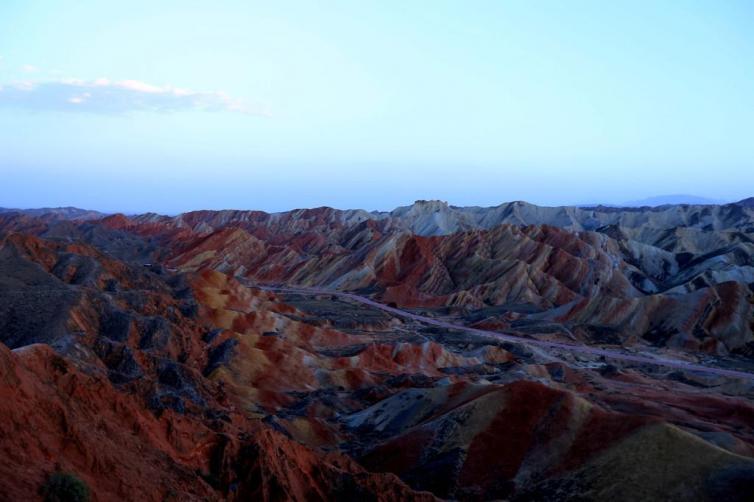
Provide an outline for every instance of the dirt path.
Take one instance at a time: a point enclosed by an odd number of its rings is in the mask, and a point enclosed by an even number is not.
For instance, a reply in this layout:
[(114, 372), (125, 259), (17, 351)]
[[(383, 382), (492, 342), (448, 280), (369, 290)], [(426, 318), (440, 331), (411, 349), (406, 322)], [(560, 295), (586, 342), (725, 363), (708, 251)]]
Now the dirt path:
[(367, 305), (394, 315), (437, 327), (461, 331), (488, 338), (522, 344), (552, 349), (566, 350), (570, 352), (600, 356), (617, 360), (675, 368), (683, 370), (710, 374), (733, 378), (738, 378), (754, 380), (754, 374), (746, 372), (712, 367), (680, 360), (657, 356), (653, 357), (629, 354), (621, 351), (598, 348), (580, 344), (573, 344), (561, 342), (536, 340), (498, 332), (482, 330), (428, 317), (389, 306), (365, 297), (351, 293), (320, 288), (300, 287), (284, 287), (259, 285), (243, 280), (246, 285), (267, 291), (276, 292), (309, 295), (330, 295)]

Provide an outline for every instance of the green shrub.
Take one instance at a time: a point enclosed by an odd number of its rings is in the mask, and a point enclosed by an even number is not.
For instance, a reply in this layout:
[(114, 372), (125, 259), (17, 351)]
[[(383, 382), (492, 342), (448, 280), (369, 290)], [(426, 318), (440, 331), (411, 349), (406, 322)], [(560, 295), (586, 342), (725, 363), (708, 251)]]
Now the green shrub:
[(86, 483), (71, 473), (55, 472), (49, 476), (41, 490), (45, 502), (88, 502), (90, 499), (90, 491)]

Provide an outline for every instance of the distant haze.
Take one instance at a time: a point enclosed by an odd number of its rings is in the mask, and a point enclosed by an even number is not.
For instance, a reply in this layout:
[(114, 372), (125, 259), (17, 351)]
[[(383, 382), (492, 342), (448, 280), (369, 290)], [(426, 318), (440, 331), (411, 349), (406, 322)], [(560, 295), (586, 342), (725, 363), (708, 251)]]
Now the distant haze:
[(250, 208), (272, 211), (321, 206), (388, 210), (418, 199), (441, 199), (460, 206), (492, 206), (512, 199), (543, 205), (622, 204), (661, 194), (690, 194), (715, 201), (734, 201), (753, 195), (754, 181), (754, 4), (748, 1), (654, 2), (544, 2), (346, 1), (228, 1), (215, 4), (194, 1), (46, 2), (7, 0), (0, 6), (0, 207), (76, 206), (104, 211), (176, 213), (193, 209)]
[(649, 198), (625, 202), (623, 205), (628, 206), (656, 206), (667, 205), (686, 204), (701, 205), (722, 204), (735, 201), (720, 199), (713, 199), (691, 195), (677, 194), (669, 195), (649, 197)]
[(666, 205), (678, 205), (682, 204), (697, 205), (715, 205), (731, 203), (739, 200), (712, 198), (686, 194), (673, 194), (669, 195), (659, 195), (633, 200), (624, 201), (616, 203), (611, 203), (600, 201), (594, 201), (587, 203), (576, 204), (582, 207), (603, 205), (607, 206), (626, 207), (654, 207)]

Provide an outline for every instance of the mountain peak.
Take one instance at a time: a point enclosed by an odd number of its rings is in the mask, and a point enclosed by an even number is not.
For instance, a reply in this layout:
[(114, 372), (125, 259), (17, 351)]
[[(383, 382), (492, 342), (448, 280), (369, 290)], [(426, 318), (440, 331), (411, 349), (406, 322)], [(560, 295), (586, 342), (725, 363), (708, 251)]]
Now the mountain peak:
[(421, 207), (438, 208), (448, 208), (449, 206), (448, 202), (440, 200), (416, 200), (413, 205)]

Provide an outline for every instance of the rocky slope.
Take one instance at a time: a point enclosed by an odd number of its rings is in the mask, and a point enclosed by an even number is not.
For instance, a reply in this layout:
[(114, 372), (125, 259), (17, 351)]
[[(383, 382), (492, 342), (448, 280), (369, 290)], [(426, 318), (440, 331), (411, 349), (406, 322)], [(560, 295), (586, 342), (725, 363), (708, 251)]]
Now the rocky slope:
[[(429, 237), (408, 232), (390, 217), (352, 222), (347, 214), (326, 208), (279, 216), (236, 212), (192, 213), (174, 218), (145, 216), (132, 219), (106, 218), (101, 224), (159, 242), (162, 261), (172, 268), (196, 271), (208, 268), (252, 279), (261, 283), (285, 283), (370, 292), (382, 300), (404, 306), (459, 306), (471, 311), (474, 318), (487, 311), (501, 328), (528, 331), (557, 331), (585, 340), (595, 336), (624, 345), (647, 343), (721, 355), (750, 353), (754, 347), (752, 333), (752, 286), (754, 282), (754, 248), (748, 212), (730, 216), (731, 207), (696, 206), (695, 211), (714, 213), (714, 224), (706, 223), (689, 206), (648, 212), (653, 213), (609, 211), (601, 214), (621, 223), (600, 227), (595, 231), (569, 230), (575, 220), (560, 221), (565, 226), (500, 224), (488, 230), (473, 230)], [(449, 209), (444, 205), (422, 204), (394, 212), (401, 219), (428, 206)], [(581, 215), (584, 211), (577, 208), (561, 208), (564, 214)], [(538, 208), (536, 212), (547, 213), (551, 208)]]
[[(746, 500), (754, 485), (754, 378), (738, 378), (528, 344), (527, 339), (558, 341), (681, 360), (754, 373), (751, 211), (746, 205), (665, 207), (650, 210), (545, 208), (515, 202), (495, 208), (455, 208), (438, 202), (423, 202), (385, 214), (323, 208), (276, 214), (248, 211), (201, 211), (172, 217), (115, 215), (94, 219), (14, 212), (0, 213), (0, 492), (11, 500), (33, 500), (51, 472), (73, 472), (90, 487), (95, 500), (320, 500), (364, 498), (372, 500), (493, 499), (532, 500)], [(328, 294), (274, 293), (254, 287), (261, 283), (297, 284), (352, 291), (436, 318), (516, 335), (521, 342), (501, 341), (400, 317)]]
[(348, 457), (311, 451), (244, 413), (240, 394), (228, 393), (223, 383), (204, 377), (226, 361), (210, 336), (218, 326), (198, 315), (201, 308), (186, 275), (166, 275), (158, 268), (116, 261), (86, 244), (66, 244), (15, 233), (5, 236), (0, 246), (0, 372), (0, 435), (2, 450), (0, 492), (10, 500), (33, 499), (47, 474), (58, 470), (74, 472), (90, 486), (97, 500), (237, 500), (328, 499), (378, 493), (380, 500), (433, 499), (429, 494), (415, 493), (394, 476), (368, 473)]

